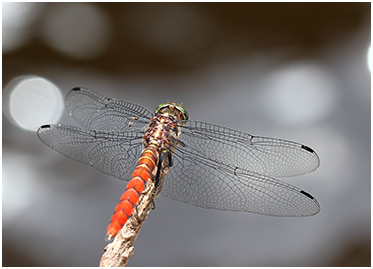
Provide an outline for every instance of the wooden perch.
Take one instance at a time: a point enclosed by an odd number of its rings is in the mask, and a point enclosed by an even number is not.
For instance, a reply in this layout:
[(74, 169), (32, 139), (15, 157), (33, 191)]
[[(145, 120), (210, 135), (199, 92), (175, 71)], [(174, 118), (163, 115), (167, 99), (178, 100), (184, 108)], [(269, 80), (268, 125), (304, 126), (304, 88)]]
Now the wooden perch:
[(154, 178), (158, 169), (154, 169), (151, 179), (147, 182), (143, 192), (139, 199), (138, 203), (132, 214), (120, 231), (115, 237), (113, 242), (109, 243), (104, 249), (104, 253), (101, 258), (100, 263), (100, 267), (125, 267), (130, 257), (134, 252), (134, 247), (133, 245), (141, 229), (141, 228), (154, 204), (155, 199), (160, 195), (163, 182), (165, 176), (169, 170), (168, 165), (165, 165), (161, 170), (158, 189), (155, 195), (156, 187), (155, 189)]

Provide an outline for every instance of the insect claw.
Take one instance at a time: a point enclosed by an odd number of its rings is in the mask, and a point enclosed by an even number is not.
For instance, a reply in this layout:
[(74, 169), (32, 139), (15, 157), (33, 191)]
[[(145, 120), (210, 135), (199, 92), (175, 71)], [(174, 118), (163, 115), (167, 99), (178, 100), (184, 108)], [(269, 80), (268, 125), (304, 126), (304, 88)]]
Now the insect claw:
[(113, 235), (111, 234), (107, 234), (109, 235), (106, 235), (105, 241), (108, 241), (106, 242), (112, 241), (113, 237)]

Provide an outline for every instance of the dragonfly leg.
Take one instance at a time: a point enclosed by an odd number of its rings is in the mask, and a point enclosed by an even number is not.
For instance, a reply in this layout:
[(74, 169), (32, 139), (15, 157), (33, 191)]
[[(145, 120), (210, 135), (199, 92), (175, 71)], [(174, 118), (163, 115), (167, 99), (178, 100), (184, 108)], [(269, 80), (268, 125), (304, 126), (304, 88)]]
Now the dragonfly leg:
[(155, 179), (155, 184), (157, 189), (158, 187), (159, 181), (161, 169), (162, 169), (162, 165), (165, 158), (166, 153), (167, 154), (168, 162), (168, 167), (170, 167), (173, 165), (172, 156), (172, 152), (167, 149), (162, 149), (160, 153), (159, 159), (157, 167), (157, 173)]
[(176, 136), (180, 135), (179, 134), (179, 131), (177, 127), (175, 127), (171, 130), (175, 132)]
[[(165, 158), (168, 158), (168, 167), (171, 167), (173, 164), (172, 158), (172, 154), (170, 150), (166, 149), (162, 149), (160, 152), (159, 156), (159, 160), (157, 166), (157, 172), (154, 180), (155, 186), (155, 193), (158, 194), (160, 190), (160, 184), (159, 186), (160, 180), (160, 173), (162, 169), (163, 161), (164, 163)], [(153, 205), (152, 210), (156, 209), (155, 208), (155, 202), (153, 202)], [(167, 153), (167, 157), (166, 155)]]
[(155, 186), (157, 190), (158, 188), (160, 176), (160, 172), (162, 168), (163, 158), (164, 160), (164, 154), (162, 150), (159, 157), (159, 159), (157, 167), (157, 171), (156, 176), (154, 182), (155, 180)]
[(155, 182), (156, 190), (158, 190), (160, 177), (160, 173), (162, 169), (162, 165), (167, 153), (168, 163), (168, 167), (170, 167), (173, 165), (172, 154), (168, 149), (162, 149), (160, 153), (159, 159), (157, 167), (157, 171), (155, 179)]
[[(159, 159), (157, 167), (157, 172), (154, 180), (155, 186), (155, 193), (157, 194), (159, 190), (160, 173), (160, 172), (162, 168), (162, 162), (163, 164), (165, 150), (162, 150), (160, 153)], [(155, 201), (153, 201), (153, 205), (152, 210), (156, 209), (155, 208)]]
[(186, 146), (184, 142), (178, 139), (172, 138), (171, 136), (170, 140), (174, 143), (178, 145), (180, 145), (184, 147)]
[(173, 166), (173, 162), (172, 155), (171, 151), (167, 150), (168, 158), (168, 166), (171, 167)]

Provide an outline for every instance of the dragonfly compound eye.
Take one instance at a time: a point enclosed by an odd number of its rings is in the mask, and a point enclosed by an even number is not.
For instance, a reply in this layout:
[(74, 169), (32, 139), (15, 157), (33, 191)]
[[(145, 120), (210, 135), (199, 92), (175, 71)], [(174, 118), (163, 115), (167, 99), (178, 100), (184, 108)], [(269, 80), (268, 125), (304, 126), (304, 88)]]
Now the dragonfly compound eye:
[(155, 114), (160, 113), (167, 113), (174, 114), (176, 109), (176, 111), (177, 111), (180, 117), (178, 117), (182, 120), (188, 120), (188, 114), (186, 110), (182, 105), (175, 103), (162, 103), (164, 104), (160, 104), (155, 110)]

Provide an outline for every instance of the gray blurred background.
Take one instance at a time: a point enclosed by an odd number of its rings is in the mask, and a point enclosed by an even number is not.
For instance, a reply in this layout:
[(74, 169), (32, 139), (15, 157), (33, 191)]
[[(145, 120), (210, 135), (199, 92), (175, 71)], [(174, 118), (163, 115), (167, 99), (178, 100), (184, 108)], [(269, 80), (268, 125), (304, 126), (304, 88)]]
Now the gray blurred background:
[[(311, 146), (320, 155), (321, 167), (311, 174), (283, 180), (310, 192), (320, 201), (321, 211), (317, 216), (301, 218), (277, 218), (252, 214), (202, 209), (161, 197), (157, 200), (156, 209), (151, 212), (135, 244), (135, 252), (129, 261), (129, 266), (370, 266), (371, 241), (370, 184), (370, 19), (371, 3), (108, 3), (3, 3), (3, 98), (2, 245), (4, 266), (97, 266), (106, 243), (104, 239), (109, 220), (126, 184), (98, 171), (60, 155), (44, 145), (35, 134), (35, 126), (50, 122), (40, 122), (43, 110), (38, 110), (42, 98), (28, 98), (27, 90), (20, 105), (13, 107), (8, 93), (22, 85), (20, 76), (36, 76), (54, 84), (63, 97), (72, 87), (85, 86), (108, 96), (141, 104), (152, 110), (159, 104), (166, 101), (182, 102), (192, 119), (211, 122), (254, 134), (292, 140)], [(35, 121), (33, 127), (23, 128), (14, 119), (20, 110), (30, 108), (26, 124)], [(76, 125), (64, 110), (58, 122)], [(57, 97), (55, 107), (61, 106), (63, 99)]]

